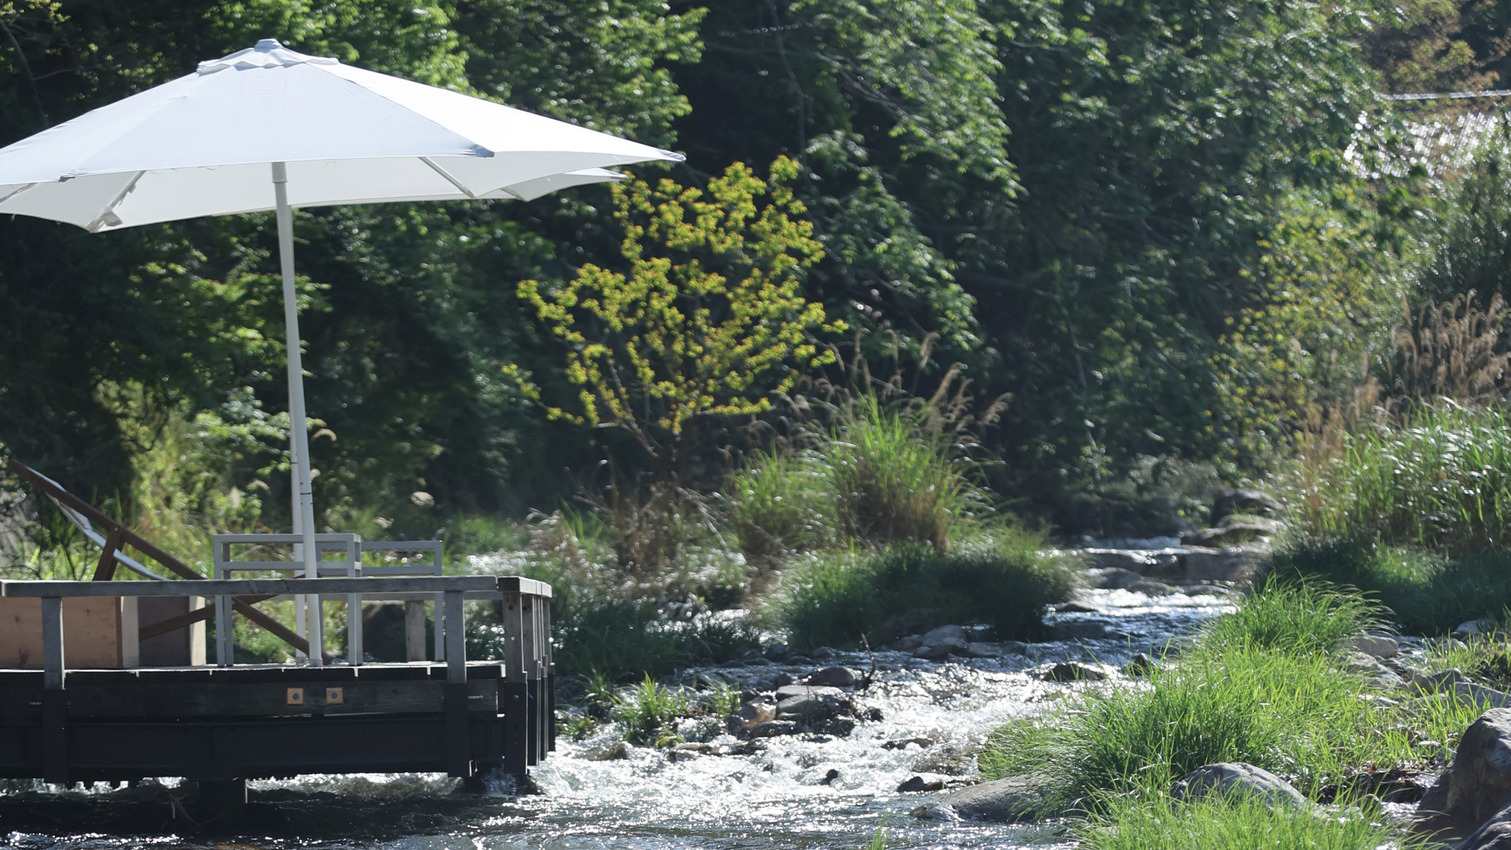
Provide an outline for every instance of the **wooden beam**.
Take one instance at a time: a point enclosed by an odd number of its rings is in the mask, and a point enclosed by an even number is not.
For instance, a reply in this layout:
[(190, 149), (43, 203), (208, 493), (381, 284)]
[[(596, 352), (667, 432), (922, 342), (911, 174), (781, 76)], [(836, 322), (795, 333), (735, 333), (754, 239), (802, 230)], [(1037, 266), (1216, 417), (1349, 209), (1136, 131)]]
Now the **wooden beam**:
[(14, 580), (0, 581), (0, 595), (22, 597), (77, 596), (214, 596), (223, 594), (237, 596), (262, 595), (267, 596), (309, 594), (340, 595), (356, 593), (365, 594), (497, 591), (501, 578), (489, 576), (409, 576), (369, 578), (357, 577), (231, 579), (203, 579), (191, 582), (121, 581), (102, 581)]
[(123, 529), (117, 527), (111, 529), (107, 535), (92, 580), (97, 581), (109, 580), (113, 578), (117, 565), (116, 555), (124, 542), (124, 536)]

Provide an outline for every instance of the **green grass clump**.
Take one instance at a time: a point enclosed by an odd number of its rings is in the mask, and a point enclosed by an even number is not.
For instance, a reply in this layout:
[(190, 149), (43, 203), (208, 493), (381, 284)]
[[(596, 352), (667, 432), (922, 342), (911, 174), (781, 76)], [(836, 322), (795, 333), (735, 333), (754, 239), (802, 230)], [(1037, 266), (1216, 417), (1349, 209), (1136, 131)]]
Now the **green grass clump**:
[(1429, 635), (1446, 634), (1465, 620), (1500, 617), (1511, 604), (1511, 550), (1498, 549), (1442, 554), (1411, 547), (1386, 547), (1351, 537), (1297, 538), (1278, 549), (1268, 559), (1261, 572), (1277, 578), (1319, 578), (1356, 587), (1388, 609), (1388, 615), (1402, 632)]
[(924, 543), (943, 550), (986, 501), (982, 490), (968, 478), (973, 466), (951, 437), (929, 426), (923, 414), (887, 404), (875, 396), (865, 396), (842, 408), (837, 422), (825, 431), (809, 435), (814, 445), (798, 453), (758, 452), (750, 456), (744, 468), (733, 475), (726, 489), (730, 519), (746, 557), (756, 561), (779, 561), (793, 554), (840, 545), (879, 547), (897, 543)]
[(1087, 850), (1146, 850), (1157, 847), (1166, 850), (1250, 850), (1257, 847), (1306, 848), (1313, 850), (1377, 850), (1382, 847), (1417, 850), (1433, 845), (1422, 837), (1403, 834), (1356, 810), (1341, 816), (1320, 817), (1316, 813), (1280, 807), (1272, 809), (1258, 801), (1211, 798), (1186, 804), (1159, 796), (1151, 799), (1127, 798), (1109, 801), (1109, 805), (1080, 829), (1081, 846)]
[(831, 482), (837, 526), (851, 539), (872, 545), (898, 541), (924, 542), (942, 548), (948, 544), (952, 526), (958, 519), (971, 515), (979, 501), (978, 494), (952, 456), (948, 440), (930, 434), (904, 413), (888, 408), (873, 396), (865, 398), (817, 450)]
[(677, 719), (689, 713), (693, 705), (693, 698), (683, 690), (660, 685), (647, 674), (636, 687), (612, 696), (608, 716), (624, 728), (626, 742), (639, 745), (666, 745), (674, 738), (673, 728)]
[[(1158, 665), (1142, 686), (1090, 689), (1072, 697), (1069, 706), (1053, 715), (1024, 718), (995, 731), (978, 759), (983, 776), (1032, 775), (1044, 777), (1050, 805), (1062, 811), (1084, 810), (1103, 815), (1119, 796), (1154, 798), (1167, 794), (1175, 783), (1200, 765), (1243, 760), (1285, 777), (1316, 801), (1368, 792), (1370, 776), (1397, 769), (1427, 771), (1439, 768), (1445, 751), (1485, 707), (1447, 693), (1388, 705), (1366, 699), (1370, 689), (1363, 674), (1349, 669), (1332, 652), (1355, 626), (1370, 623), (1373, 607), (1337, 588), (1279, 585), (1245, 599), (1237, 613), (1223, 616), (1180, 656)], [(1312, 626), (1332, 631), (1301, 649), (1287, 645), (1288, 635)], [(1309, 608), (1348, 623), (1346, 627), (1326, 626)]]
[(1511, 545), (1511, 421), (1504, 407), (1468, 408), (1446, 402), (1420, 408), (1407, 426), (1383, 420), (1341, 435), (1341, 448), (1317, 468), (1300, 471), (1296, 478), (1305, 482), (1292, 499), (1294, 528), (1311, 536), (1377, 541), (1388, 546), (1410, 545), (1444, 552), (1468, 552)]
[(1210, 650), (1220, 651), (1226, 648), (1253, 648), (1304, 655), (1337, 652), (1358, 634), (1382, 627), (1384, 611), (1358, 593), (1319, 580), (1287, 581), (1272, 575), (1253, 587), (1249, 596), (1236, 612), (1213, 621), (1203, 634), (1203, 645)]
[(778, 562), (794, 554), (826, 547), (836, 537), (831, 524), (833, 513), (829, 483), (822, 467), (809, 455), (789, 455), (772, 452), (756, 452), (746, 466), (732, 475), (726, 490), (728, 518), (742, 551), (749, 560), (763, 563)]
[(999, 638), (1031, 638), (1042, 634), (1046, 605), (1069, 598), (1073, 580), (1065, 562), (1042, 552), (1035, 535), (1014, 530), (992, 541), (981, 541), (949, 554), (925, 545), (898, 546), (876, 553), (814, 556), (792, 569), (772, 611), (777, 622), (789, 631), (791, 645), (803, 651), (820, 646), (851, 646), (865, 640), (877, 645), (906, 634), (944, 624), (988, 623)]

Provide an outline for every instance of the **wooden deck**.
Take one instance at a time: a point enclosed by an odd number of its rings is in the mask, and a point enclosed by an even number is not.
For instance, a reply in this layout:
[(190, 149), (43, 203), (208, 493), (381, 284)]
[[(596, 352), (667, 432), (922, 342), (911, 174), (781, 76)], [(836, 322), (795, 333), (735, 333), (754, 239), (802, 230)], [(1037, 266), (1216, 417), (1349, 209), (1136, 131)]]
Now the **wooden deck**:
[[(554, 748), (554, 677), (548, 644), (550, 586), (524, 579), (472, 576), (171, 581), (0, 581), (0, 597), (36, 597), (42, 599), (43, 669), (0, 669), (0, 777), (37, 778), (54, 783), (176, 777), (207, 782), (231, 782), (314, 773), (443, 772), (466, 779), (495, 767), (521, 776)], [(438, 594), (445, 600), (435, 619), (445, 629), (446, 661), (427, 662), (307, 665), (242, 665), (123, 669), (69, 669), (64, 666), (63, 598), (191, 595), (226, 598), (285, 595)], [(464, 638), (464, 600), (489, 600), (502, 614), (505, 658), (467, 662)]]

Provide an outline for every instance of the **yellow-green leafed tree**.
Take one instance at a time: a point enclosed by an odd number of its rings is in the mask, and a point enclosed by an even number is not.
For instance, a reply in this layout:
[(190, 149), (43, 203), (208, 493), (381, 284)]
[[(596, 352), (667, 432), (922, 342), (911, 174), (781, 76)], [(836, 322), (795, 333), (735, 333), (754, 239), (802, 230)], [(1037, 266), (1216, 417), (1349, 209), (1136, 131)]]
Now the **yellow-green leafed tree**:
[(799, 167), (785, 156), (772, 164), (768, 181), (740, 162), (700, 189), (664, 179), (654, 186), (635, 179), (614, 187), (615, 215), (625, 231), (620, 269), (583, 265), (573, 280), (553, 290), (525, 280), (518, 289), (543, 324), (567, 346), (565, 378), (578, 392), (574, 404), (547, 407), (551, 417), (590, 426), (619, 428), (629, 433), (653, 461), (659, 481), (681, 483), (698, 422), (707, 418), (750, 415), (768, 410), (772, 392), (790, 390), (802, 370), (832, 362), (834, 354), (816, 343), (816, 335), (844, 331), (842, 322), (827, 322), (822, 305), (806, 300), (801, 287), (804, 271), (823, 256), (805, 209), (789, 187)]

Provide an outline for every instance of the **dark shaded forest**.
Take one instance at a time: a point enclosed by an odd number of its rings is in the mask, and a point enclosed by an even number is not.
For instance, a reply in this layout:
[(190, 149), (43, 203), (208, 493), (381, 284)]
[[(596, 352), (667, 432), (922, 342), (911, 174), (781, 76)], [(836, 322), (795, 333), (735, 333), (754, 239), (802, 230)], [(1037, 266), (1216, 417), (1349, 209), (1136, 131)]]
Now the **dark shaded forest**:
[[(751, 451), (769, 448), (829, 390), (887, 381), (921, 399), (946, 393), (970, 422), (968, 450), (1001, 506), (1075, 534), (1161, 530), (1217, 485), (1260, 478), (1372, 385), (1389, 394), (1403, 375), (1397, 330), (1421, 309), (1473, 290), (1482, 301), (1511, 289), (1511, 205), (1499, 98), (1399, 100), (1388, 96), (1511, 87), (1511, 6), (1480, 0), (1427, 3), (1145, 0), (735, 0), (726, 3), (290, 0), (224, 2), (0, 0), (0, 145), (11, 142), (272, 36), (299, 51), (474, 94), (684, 153), (684, 165), (629, 168), (639, 178), (705, 188), (739, 162), (786, 193), (819, 250), (793, 272), (805, 299), (822, 307), (781, 374), (760, 372), (738, 392), (765, 403), (706, 409), (651, 452), (621, 420), (550, 416), (578, 396), (563, 343), (519, 290), (521, 280), (558, 293), (589, 267), (627, 275), (625, 223), (609, 187), (579, 187), (534, 201), (312, 209), (296, 216), (316, 499), (324, 523), (427, 536), (462, 514), (521, 515), (575, 498), (628, 499), (670, 476), (693, 491), (714, 492)], [(167, 511), (216, 527), (286, 527), (288, 492), (283, 334), (272, 214), (185, 221), (101, 235), (27, 217), (0, 219), (0, 449), (138, 521)], [(1438, 155), (1414, 145), (1421, 127), (1465, 121), (1486, 130)]]

